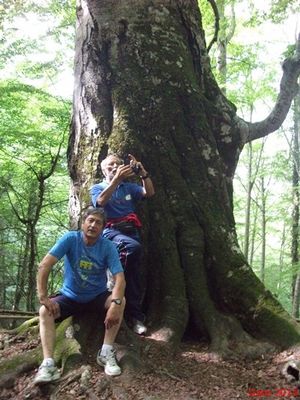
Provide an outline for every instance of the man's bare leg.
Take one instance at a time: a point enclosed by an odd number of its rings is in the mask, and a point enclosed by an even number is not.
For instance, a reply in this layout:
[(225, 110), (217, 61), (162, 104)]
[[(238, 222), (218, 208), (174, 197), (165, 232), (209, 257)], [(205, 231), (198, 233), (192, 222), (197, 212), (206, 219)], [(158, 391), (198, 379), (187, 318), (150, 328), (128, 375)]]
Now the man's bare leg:
[[(124, 311), (125, 307), (125, 298), (124, 298), (121, 305), (117, 306), (118, 308), (119, 306), (122, 312), (121, 317), (118, 324), (117, 324), (113, 326), (108, 329), (105, 326), (105, 333), (104, 337), (103, 344), (112, 345), (114, 344), (117, 335), (121, 325), (123, 318)], [(111, 297), (113, 296), (109, 296), (106, 301), (105, 306), (106, 311), (110, 306), (111, 304)]]
[(34, 380), (34, 385), (42, 385), (54, 381), (58, 380), (60, 377), (60, 372), (55, 366), (53, 357), (55, 340), (55, 323), (54, 316), (49, 314), (49, 312), (43, 304), (40, 309), (40, 334), (42, 346), (43, 354), (43, 361), (39, 368)]
[[(104, 367), (106, 375), (112, 375), (112, 376), (121, 374), (121, 370), (117, 363), (113, 345), (114, 343), (122, 322), (125, 306), (125, 298), (124, 298), (121, 305), (117, 305), (116, 307), (120, 307), (121, 315), (120, 313), (120, 318), (117, 324), (110, 327), (109, 328), (105, 327), (105, 333), (102, 347), (98, 354), (97, 359), (98, 364)], [(108, 309), (111, 305), (111, 300), (112, 296), (109, 296), (106, 301), (105, 308)]]
[(55, 321), (53, 316), (49, 314), (49, 312), (46, 308), (45, 306), (41, 306), (39, 314), (40, 314), (40, 334), (43, 353), (43, 355), (44, 359), (49, 358), (53, 358), (55, 339), (56, 335), (55, 328)]

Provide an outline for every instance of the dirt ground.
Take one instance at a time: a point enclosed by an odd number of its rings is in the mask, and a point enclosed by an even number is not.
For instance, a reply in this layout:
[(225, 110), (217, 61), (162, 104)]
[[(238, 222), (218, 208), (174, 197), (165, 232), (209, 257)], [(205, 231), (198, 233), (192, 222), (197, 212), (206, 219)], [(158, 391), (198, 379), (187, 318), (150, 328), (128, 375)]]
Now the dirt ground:
[[(127, 371), (119, 377), (106, 377), (102, 368), (95, 363), (95, 357), (86, 360), (86, 365), (75, 371), (61, 380), (59, 385), (47, 385), (41, 388), (37, 388), (31, 384), (37, 370), (21, 375), (10, 387), (0, 389), (0, 400), (14, 399), (51, 400), (57, 399), (66, 400), (72, 399), (111, 400), (190, 400), (203, 399), (214, 400), (249, 399), (254, 398), (265, 399), (300, 398), (300, 391), (295, 384), (288, 383), (281, 373), (283, 365), (289, 360), (300, 355), (294, 354), (290, 351), (274, 354), (270, 354), (258, 360), (250, 362), (240, 361), (222, 361), (214, 359), (209, 352), (207, 344), (188, 342), (182, 343), (174, 356), (164, 344), (150, 337), (141, 338), (141, 357), (144, 367), (135, 372)], [(34, 347), (38, 344), (37, 339), (21, 336), (16, 340), (12, 340), (4, 334), (0, 334), (0, 360)]]

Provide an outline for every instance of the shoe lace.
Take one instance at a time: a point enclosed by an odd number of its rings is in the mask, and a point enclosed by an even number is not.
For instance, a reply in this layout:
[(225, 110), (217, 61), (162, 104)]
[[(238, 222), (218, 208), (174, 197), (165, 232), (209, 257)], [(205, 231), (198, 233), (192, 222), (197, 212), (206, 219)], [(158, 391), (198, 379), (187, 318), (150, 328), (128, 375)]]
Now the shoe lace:
[(116, 358), (115, 351), (113, 351), (109, 352), (106, 356), (106, 362), (113, 366), (117, 366), (117, 362)]

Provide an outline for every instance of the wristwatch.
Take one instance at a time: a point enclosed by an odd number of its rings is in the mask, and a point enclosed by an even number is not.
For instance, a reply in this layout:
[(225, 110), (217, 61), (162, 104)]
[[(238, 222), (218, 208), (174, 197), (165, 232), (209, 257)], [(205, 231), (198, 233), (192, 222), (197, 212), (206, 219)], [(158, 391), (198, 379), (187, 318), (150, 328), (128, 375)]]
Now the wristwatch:
[(117, 298), (116, 299), (112, 299), (111, 302), (117, 304), (117, 305), (121, 305), (122, 301), (121, 299)]

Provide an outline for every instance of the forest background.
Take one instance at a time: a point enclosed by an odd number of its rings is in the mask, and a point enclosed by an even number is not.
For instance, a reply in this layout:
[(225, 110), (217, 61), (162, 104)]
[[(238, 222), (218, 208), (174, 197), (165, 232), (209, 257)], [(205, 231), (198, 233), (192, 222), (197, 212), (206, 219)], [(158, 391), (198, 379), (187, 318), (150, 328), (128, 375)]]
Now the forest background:
[[(71, 111), (73, 71), (75, 19), (75, 2), (70, 0), (20, 1), (10, 2), (5, 0), (0, 6), (1, 68), (0, 96), (0, 309), (37, 310), (35, 283), (36, 269), (39, 261), (62, 233), (69, 228), (68, 206), (69, 180), (66, 158)], [(288, 311), (298, 318), (299, 310), (299, 197), (299, 149), (300, 103), (298, 94), (284, 124), (271, 140), (267, 137), (246, 145), (241, 155), (235, 177), (234, 206), (239, 243), (255, 272)], [(262, 3), (258, 1), (217, 1), (220, 18), (219, 38), (211, 47), (209, 53), (215, 76), (229, 99), (237, 106), (242, 118), (254, 122), (263, 119), (271, 110), (276, 98), (281, 74), (281, 63), (292, 50), (299, 30), (299, 19), (297, 24), (297, 2), (273, 1)], [(208, 46), (214, 35), (214, 17), (211, 5), (203, 1), (201, 6)], [(62, 264), (51, 274), (50, 291), (55, 292), (60, 285), (62, 274)], [(225, 47), (225, 68), (222, 62)]]

